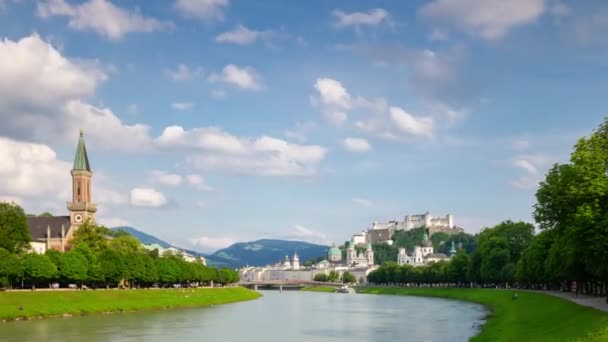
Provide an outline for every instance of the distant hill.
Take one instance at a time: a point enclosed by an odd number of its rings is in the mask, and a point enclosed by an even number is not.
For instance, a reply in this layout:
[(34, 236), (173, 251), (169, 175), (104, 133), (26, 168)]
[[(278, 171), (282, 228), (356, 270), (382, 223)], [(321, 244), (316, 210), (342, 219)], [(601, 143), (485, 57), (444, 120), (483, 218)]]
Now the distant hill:
[(301, 263), (321, 256), (325, 256), (329, 247), (305, 242), (284, 240), (264, 239), (251, 242), (236, 243), (226, 248), (219, 250), (212, 254), (206, 254), (174, 246), (156, 237), (143, 232), (132, 227), (125, 226), (110, 228), (113, 230), (121, 230), (128, 233), (137, 239), (143, 244), (157, 244), (165, 248), (174, 247), (182, 250), (189, 254), (197, 256), (199, 255), (205, 257), (208, 265), (212, 266), (221, 267), (237, 268), (248, 265), (253, 266), (264, 266), (269, 264), (273, 264), (279, 261), (283, 261), (287, 254), (291, 260), (295, 251), (297, 251)]
[(137, 239), (143, 244), (149, 245), (153, 244), (157, 244), (165, 248), (174, 247), (166, 242), (156, 237), (143, 232), (136, 229), (132, 227), (126, 226), (121, 226), (119, 227), (110, 228), (113, 230), (119, 230), (124, 231), (128, 233)]
[(236, 243), (226, 248), (219, 250), (208, 256), (208, 260), (212, 260), (216, 264), (229, 267), (256, 266), (263, 266), (276, 263), (284, 260), (286, 255), (291, 259), (296, 250), (302, 263), (311, 259), (326, 255), (329, 247), (305, 242), (297, 241), (266, 239), (250, 242)]

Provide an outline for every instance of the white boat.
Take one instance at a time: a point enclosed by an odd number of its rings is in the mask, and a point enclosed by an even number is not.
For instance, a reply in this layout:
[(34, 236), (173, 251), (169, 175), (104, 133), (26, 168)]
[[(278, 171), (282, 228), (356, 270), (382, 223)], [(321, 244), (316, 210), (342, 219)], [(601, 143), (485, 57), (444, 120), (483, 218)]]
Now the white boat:
[(355, 293), (355, 290), (352, 288), (345, 285), (337, 289), (337, 292), (340, 293)]

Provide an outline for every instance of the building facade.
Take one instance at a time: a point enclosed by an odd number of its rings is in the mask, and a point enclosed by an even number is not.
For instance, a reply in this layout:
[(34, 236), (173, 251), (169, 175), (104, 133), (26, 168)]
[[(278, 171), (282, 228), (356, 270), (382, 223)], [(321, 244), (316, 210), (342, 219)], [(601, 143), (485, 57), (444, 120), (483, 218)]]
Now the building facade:
[[(442, 253), (434, 253), (434, 249), (428, 235), (425, 231), (423, 240), (420, 245), (414, 247), (414, 251), (410, 254), (407, 254), (406, 248), (400, 248), (397, 258), (398, 265), (405, 265), (420, 266), (444, 260), (448, 260), (451, 258), (446, 255)], [(455, 248), (453, 254), (451, 250), (450, 253), (452, 255), (455, 254)], [(453, 240), (452, 242), (452, 249), (454, 247)]]

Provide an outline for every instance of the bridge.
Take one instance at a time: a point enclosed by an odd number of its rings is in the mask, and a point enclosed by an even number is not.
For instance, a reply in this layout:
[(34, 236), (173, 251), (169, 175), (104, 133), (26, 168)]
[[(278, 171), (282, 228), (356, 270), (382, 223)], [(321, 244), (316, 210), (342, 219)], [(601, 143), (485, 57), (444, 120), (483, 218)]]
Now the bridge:
[(325, 286), (340, 287), (344, 285), (343, 283), (335, 282), (323, 282), (300, 280), (270, 280), (268, 281), (241, 281), (237, 284), (241, 286), (257, 290), (261, 288), (268, 289), (277, 289), (281, 290), (286, 289), (299, 289), (306, 286)]

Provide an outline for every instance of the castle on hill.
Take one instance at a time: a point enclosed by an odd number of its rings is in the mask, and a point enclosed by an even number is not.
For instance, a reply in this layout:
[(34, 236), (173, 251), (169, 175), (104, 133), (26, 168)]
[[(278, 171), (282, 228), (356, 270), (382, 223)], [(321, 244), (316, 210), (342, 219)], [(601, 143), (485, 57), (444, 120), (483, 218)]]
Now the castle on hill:
[(80, 228), (83, 223), (88, 222), (95, 225), (96, 206), (92, 201), (92, 185), (91, 181), (93, 176), (88, 158), (82, 130), (81, 129), (71, 174), (72, 178), (72, 201), (67, 202), (68, 215), (60, 216), (38, 217), (28, 217), (27, 221), (32, 239), (31, 244), (32, 251), (41, 254), (50, 249), (56, 250), (64, 252), (70, 249), (71, 243), (75, 232)]

